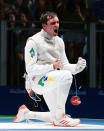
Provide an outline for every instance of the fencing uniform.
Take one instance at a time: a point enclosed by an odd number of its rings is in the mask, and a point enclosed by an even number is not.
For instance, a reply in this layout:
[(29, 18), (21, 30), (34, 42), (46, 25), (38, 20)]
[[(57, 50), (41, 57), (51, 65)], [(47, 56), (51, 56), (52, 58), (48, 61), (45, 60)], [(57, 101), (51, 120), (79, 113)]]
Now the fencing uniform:
[[(84, 68), (80, 68), (78, 65), (78, 64), (70, 64), (67, 59), (65, 52), (64, 42), (63, 41), (60, 37), (56, 36), (53, 36), (55, 37), (48, 35), (43, 29), (38, 33), (29, 38), (28, 39), (25, 48), (25, 61), (27, 76), (26, 84), (26, 88), (28, 91), (28, 93), (31, 93), (31, 89), (34, 93), (35, 92), (38, 94), (42, 94), (49, 108), (51, 115), (51, 119), (59, 119), (64, 112), (65, 115), (65, 105), (67, 98), (72, 82), (72, 74), (75, 74), (81, 72), (85, 67), (84, 65)], [(57, 60), (55, 59), (59, 58), (61, 62), (61, 66), (60, 70), (54, 70), (53, 67), (53, 63)], [(79, 63), (80, 66), (80, 61)]]

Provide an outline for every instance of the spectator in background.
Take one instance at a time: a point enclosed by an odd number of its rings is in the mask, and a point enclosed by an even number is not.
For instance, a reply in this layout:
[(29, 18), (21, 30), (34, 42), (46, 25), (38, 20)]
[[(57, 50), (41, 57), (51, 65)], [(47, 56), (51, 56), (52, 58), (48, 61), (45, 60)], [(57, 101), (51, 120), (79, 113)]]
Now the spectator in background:
[(8, 19), (9, 21), (8, 26), (13, 29), (15, 28), (16, 22), (16, 17), (14, 13), (12, 12), (10, 13), (9, 14), (9, 18)]
[(58, 16), (61, 22), (63, 15), (62, 17), (63, 8), (64, 10), (65, 0), (50, 0), (50, 4), (52, 5), (52, 10), (56, 12), (57, 12)]
[(3, 7), (4, 3), (3, 0), (0, 0), (0, 20), (4, 19), (5, 17), (3, 11)]
[(31, 20), (34, 15), (35, 11), (35, 1), (33, 0), (23, 0), (21, 4), (19, 9), (19, 13), (20, 13), (24, 12), (29, 19)]
[[(79, 22), (83, 22), (85, 19), (82, 13), (82, 6), (81, 8), (80, 3), (76, 3), (76, 1), (75, 0), (71, 1), (66, 0), (66, 8), (64, 8), (62, 16), (63, 16), (62, 19), (63, 21), (67, 21), (70, 23), (66, 24), (63, 24), (63, 28), (65, 29), (69, 29), (69, 31), (65, 32), (64, 35), (64, 39), (66, 46), (66, 50), (68, 57), (68, 58), (72, 63), (77, 62), (75, 61), (79, 58), (78, 57), (82, 55), (82, 51), (84, 44), (83, 26), (84, 25)], [(76, 52), (77, 50), (77, 54)]]
[(20, 20), (19, 18), (20, 21), (18, 26), (19, 30), (18, 37), (18, 43), (16, 47), (16, 49), (17, 55), (20, 61), (24, 60), (23, 59), (23, 54), (24, 50), (25, 42), (27, 38), (28, 37), (29, 37), (28, 31), (29, 33), (28, 28), (32, 27), (31, 26), (31, 24), (29, 22), (27, 17), (25, 13), (21, 13), (20, 16)]
[[(43, 12), (48, 11), (52, 11), (53, 10), (53, 6), (51, 2), (52, 1), (44, 0), (36, 0), (36, 8), (34, 18), (34, 20), (39, 21), (40, 21), (40, 16)], [(38, 25), (38, 24), (35, 26), (41, 28), (41, 24)]]
[[(79, 0), (75, 0), (71, 1), (70, 0), (66, 0), (65, 6), (63, 10), (62, 16), (62, 20), (65, 21), (69, 22), (69, 24), (67, 23), (63, 25), (65, 26), (61, 26), (65, 29), (70, 29), (64, 33), (64, 39), (66, 46), (66, 53), (68, 58), (71, 63), (75, 63), (77, 61), (78, 57), (83, 57), (83, 49), (86, 49), (86, 44), (85, 39), (87, 39), (86, 32), (87, 34), (87, 29), (86, 31), (84, 30), (85, 26), (85, 24), (86, 22), (95, 21), (96, 19), (94, 15), (91, 11), (90, 9), (86, 9), (85, 5), (84, 5), (83, 1)], [(86, 74), (87, 73), (86, 71), (81, 73), (76, 76), (78, 80), (78, 86), (80, 86), (80, 85), (85, 87), (87, 84), (88, 83), (83, 81), (83, 77), (84, 75), (87, 79)]]
[[(69, 46), (69, 51), (66, 53), (70, 56), (69, 57), (70, 61), (75, 62), (76, 62), (77, 58), (80, 56), (82, 56), (84, 44), (85, 44), (84, 33), (83, 34), (84, 30), (84, 24), (85, 22), (89, 22), (96, 21), (96, 18), (92, 11), (90, 9), (86, 9), (84, 4), (83, 1), (79, 0), (74, 0), (72, 1), (66, 0), (65, 7), (67, 8), (64, 8), (62, 16), (63, 16), (62, 19), (63, 21), (67, 21), (70, 23), (68, 24), (64, 24), (63, 28), (65, 29), (69, 29), (71, 31), (65, 32), (64, 37), (64, 41), (65, 39), (66, 46)], [(69, 52), (71, 53), (69, 54), (68, 52)], [(76, 53), (77, 51), (77, 55)]]
[(19, 27), (25, 28), (26, 27), (30, 27), (30, 26), (27, 15), (23, 12), (21, 13), (20, 14), (20, 26)]
[(17, 16), (19, 12), (19, 5), (15, 0), (11, 5), (10, 7), (13, 13), (14, 12)]
[(93, 11), (89, 8), (87, 8), (83, 10), (84, 23), (85, 22), (97, 22), (96, 16)]
[(17, 38), (17, 44), (15, 48), (15, 51), (17, 63), (16, 68), (17, 74), (16, 78), (18, 78), (17, 81), (19, 82), (16, 82), (20, 85), (24, 85), (24, 79), (21, 77), (23, 76), (25, 71), (24, 64), (24, 58), (23, 60), (24, 52), (24, 48), (26, 40), (29, 36), (29, 28), (31, 28), (31, 24), (29, 22), (27, 17), (25, 13), (20, 13), (19, 19), (20, 21), (18, 25)]
[(16, 0), (16, 1), (18, 4), (20, 8), (20, 4), (21, 5), (23, 0)]
[(0, 20), (2, 20), (6, 19), (6, 14), (7, 14), (9, 9), (9, 5), (2, 0), (0, 0)]
[[(7, 43), (8, 41), (7, 46), (7, 52), (8, 56), (7, 54), (7, 59), (8, 67), (7, 65), (8, 70), (7, 68), (8, 74), (7, 72), (8, 78), (8, 85), (12, 85), (10, 84), (14, 85), (12, 84), (17, 84), (16, 81), (17, 77), (16, 79), (16, 73), (15, 75), (16, 71), (15, 69), (16, 65), (16, 59), (15, 48), (17, 44), (17, 40), (16, 25), (16, 17), (14, 13), (10, 11), (9, 13), (8, 11), (8, 18), (7, 16), (8, 22), (8, 29), (10, 30), (7, 30)], [(11, 78), (10, 75), (9, 74), (11, 74)]]
[[(64, 6), (63, 12), (62, 16), (63, 14), (63, 19), (61, 20), (68, 21), (74, 21), (72, 22), (76, 21), (79, 22), (77, 21), (82, 21), (82, 19), (79, 15), (79, 12), (78, 12), (80, 9), (80, 13), (82, 13), (82, 8), (80, 4), (81, 3), (79, 3), (74, 0), (72, 1), (66, 0), (66, 2)], [(78, 8), (79, 10), (77, 10)]]

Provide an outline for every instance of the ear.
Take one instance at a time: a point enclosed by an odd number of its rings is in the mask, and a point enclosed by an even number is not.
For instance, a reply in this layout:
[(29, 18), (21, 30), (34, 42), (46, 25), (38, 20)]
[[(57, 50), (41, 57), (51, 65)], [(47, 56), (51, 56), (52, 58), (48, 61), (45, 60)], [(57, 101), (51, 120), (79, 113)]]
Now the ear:
[(46, 29), (46, 24), (42, 24), (43, 29)]

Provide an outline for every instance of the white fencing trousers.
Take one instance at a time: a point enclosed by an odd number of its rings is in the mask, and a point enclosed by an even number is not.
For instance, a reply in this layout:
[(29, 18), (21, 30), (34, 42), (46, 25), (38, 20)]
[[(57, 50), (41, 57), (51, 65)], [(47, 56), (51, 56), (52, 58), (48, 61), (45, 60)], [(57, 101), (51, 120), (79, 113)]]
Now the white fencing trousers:
[(72, 75), (69, 71), (65, 70), (56, 70), (51, 72), (50, 72), (40, 78), (37, 78), (38, 81), (35, 80), (34, 88), (32, 88), (34, 92), (39, 93), (37, 94), (42, 94), (50, 111), (52, 118), (53, 119), (60, 119), (60, 116), (61, 118), (64, 113), (65, 115), (65, 106), (66, 102), (69, 92), (72, 82)]

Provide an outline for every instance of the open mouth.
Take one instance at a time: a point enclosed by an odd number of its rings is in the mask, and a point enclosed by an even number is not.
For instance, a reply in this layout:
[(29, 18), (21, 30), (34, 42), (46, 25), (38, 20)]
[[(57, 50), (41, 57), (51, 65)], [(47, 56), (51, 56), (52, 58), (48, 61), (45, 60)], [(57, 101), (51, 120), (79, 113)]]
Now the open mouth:
[(58, 29), (54, 29), (54, 32), (58, 34)]

